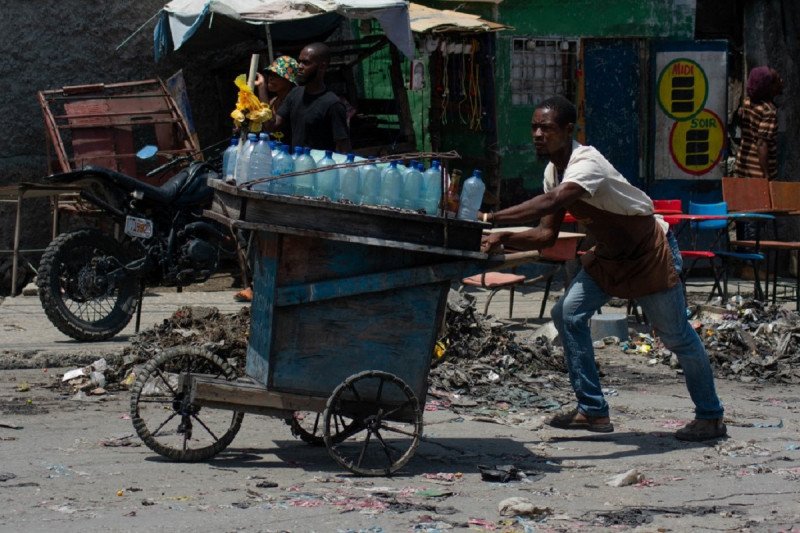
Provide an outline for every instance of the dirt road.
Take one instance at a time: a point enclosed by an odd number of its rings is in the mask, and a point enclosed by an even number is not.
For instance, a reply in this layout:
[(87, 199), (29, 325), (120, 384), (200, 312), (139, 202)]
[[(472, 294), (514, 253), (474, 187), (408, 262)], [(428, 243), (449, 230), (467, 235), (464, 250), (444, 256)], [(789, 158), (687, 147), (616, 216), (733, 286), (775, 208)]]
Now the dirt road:
[[(679, 375), (665, 366), (647, 364), (647, 360), (608, 349), (599, 353), (617, 432), (610, 434), (568, 432), (540, 426), (544, 412), (504, 410), (502, 405), (478, 412), (430, 401), (425, 416), (425, 439), (405, 469), (393, 478), (357, 478), (342, 471), (324, 450), (297, 441), (282, 420), (246, 415), (240, 432), (229, 449), (206, 463), (181, 464), (164, 461), (133, 436), (126, 391), (79, 399), (59, 384), (63, 369), (0, 370), (0, 531), (215, 531), (370, 532), (467, 530), (528, 531), (620, 530), (639, 527), (639, 531), (800, 531), (800, 391), (797, 387), (718, 382), (731, 438), (714, 445), (682, 443), (672, 437), (673, 431), (691, 417), (690, 402)], [(527, 479), (504, 482), (483, 481), (478, 466), (512, 465), (527, 473)], [(520, 517), (501, 517), (497, 504), (510, 497), (527, 498), (534, 506), (532, 514)], [(640, 481), (630, 486), (610, 487), (606, 481), (633, 468), (641, 474)], [(563, 388), (563, 379), (552, 381)]]

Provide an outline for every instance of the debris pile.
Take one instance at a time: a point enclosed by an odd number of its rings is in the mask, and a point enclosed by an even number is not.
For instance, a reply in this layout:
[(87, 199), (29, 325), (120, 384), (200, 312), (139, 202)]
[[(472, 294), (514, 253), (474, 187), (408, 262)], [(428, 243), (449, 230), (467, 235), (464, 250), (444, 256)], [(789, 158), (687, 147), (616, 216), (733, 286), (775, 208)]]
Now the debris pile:
[(505, 402), (518, 407), (553, 407), (551, 399), (542, 397), (536, 393), (545, 387), (552, 387), (552, 373), (567, 373), (561, 349), (555, 348), (547, 338), (539, 337), (529, 342), (518, 340), (516, 335), (502, 324), (490, 321), (476, 311), (472, 296), (451, 291), (448, 298), (448, 307), (443, 338), (440, 344), (445, 348), (434, 361), (429, 378), (430, 388), (457, 392), (487, 402)]
[(238, 313), (223, 314), (215, 307), (196, 307), (184, 306), (177, 310), (170, 318), (153, 328), (142, 331), (133, 338), (130, 346), (125, 348), (122, 359), (124, 369), (128, 368), (134, 364), (145, 362), (164, 349), (179, 346), (200, 346), (229, 362), (235, 368), (244, 371), (250, 320), (250, 307), (245, 305)]
[[(742, 303), (740, 307), (731, 305), (717, 319), (710, 317), (694, 324), (707, 349), (716, 376), (745, 382), (770, 382), (795, 384), (800, 383), (800, 314), (772, 306), (765, 306), (763, 302), (749, 300)], [(657, 356), (663, 364), (676, 364), (672, 353), (662, 348), (658, 352)]]
[[(448, 300), (448, 310), (443, 337), (434, 356), (429, 381), (431, 388), (466, 395), (487, 402), (502, 402), (519, 407), (557, 407), (553, 400), (537, 394), (544, 388), (552, 388), (554, 377), (550, 373), (566, 373), (561, 348), (555, 348), (544, 336), (531, 341), (520, 340), (501, 323), (490, 321), (476, 311), (473, 297), (451, 291)], [(105, 374), (109, 381), (130, 386), (124, 379), (135, 365), (143, 363), (161, 351), (176, 346), (200, 346), (224, 359), (240, 372), (244, 372), (250, 319), (250, 307), (243, 307), (238, 313), (224, 314), (211, 307), (182, 307), (162, 323), (135, 336), (123, 353), (121, 367)]]

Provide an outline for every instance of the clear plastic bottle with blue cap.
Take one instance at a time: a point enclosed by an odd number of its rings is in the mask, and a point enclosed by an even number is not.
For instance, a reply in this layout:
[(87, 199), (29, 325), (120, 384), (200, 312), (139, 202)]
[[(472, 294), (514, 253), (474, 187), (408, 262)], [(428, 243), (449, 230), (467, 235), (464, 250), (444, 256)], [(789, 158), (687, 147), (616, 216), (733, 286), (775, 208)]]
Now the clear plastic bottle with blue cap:
[[(272, 161), (271, 150), (269, 146), (269, 139), (267, 133), (260, 133), (258, 141), (251, 153), (248, 171), (248, 181), (258, 180), (258, 179), (270, 177), (272, 173)], [(253, 190), (267, 192), (271, 190), (271, 186), (269, 181), (263, 181), (253, 185)]]
[(323, 196), (331, 199), (335, 199), (339, 190), (339, 169), (333, 168), (326, 168), (336, 164), (333, 158), (333, 152), (326, 149), (324, 157), (319, 160), (316, 164), (318, 171), (316, 174), (316, 196), (322, 197)]
[(235, 174), (234, 178), (237, 186), (244, 184), (248, 179), (248, 174), (250, 158), (253, 150), (257, 142), (258, 138), (255, 133), (249, 133), (247, 136), (247, 142), (242, 148), (236, 161)]
[(359, 203), (363, 205), (376, 205), (380, 202), (381, 180), (380, 171), (374, 163), (375, 156), (368, 157), (370, 162), (362, 167), (361, 174), (361, 197)]
[(474, 170), (472, 175), (463, 184), (461, 193), (457, 218), (465, 220), (477, 220), (477, 215), (482, 203), (485, 190), (485, 185), (482, 179), (482, 172), (479, 170)]
[[(284, 144), (280, 145), (278, 154), (274, 157), (272, 165), (272, 172), (273, 176), (280, 176), (294, 171), (294, 161), (288, 151), (288, 146)], [(294, 194), (294, 177), (272, 180), (271, 192), (277, 194), (290, 195)]]
[(403, 203), (403, 207), (407, 209), (417, 210), (423, 208), (422, 197), (422, 193), (423, 175), (418, 169), (419, 162), (413, 161), (411, 166), (404, 176), (402, 197)]
[[(354, 167), (340, 169), (338, 183), (338, 192), (336, 196), (336, 200), (345, 199), (355, 203), (359, 203), (360, 197), (360, 186), (359, 169)], [(346, 163), (353, 163), (355, 158), (354, 153), (348, 153), (346, 157)]]
[(238, 149), (239, 141), (238, 137), (232, 137), (228, 148), (223, 152), (223, 161), (222, 165), (224, 181), (235, 183), (234, 174)]
[(403, 203), (402, 201), (403, 179), (402, 175), (397, 165), (397, 161), (391, 161), (382, 176), (381, 183), (381, 197), (380, 204), (393, 207), (402, 207)]
[(423, 207), (427, 214), (434, 216), (438, 215), (442, 192), (441, 173), (441, 168), (438, 160), (433, 160), (430, 167), (423, 173)]
[[(301, 196), (316, 196), (315, 173), (308, 173), (295, 176), (295, 194)], [(297, 172), (314, 170), (316, 167), (314, 160), (310, 155), (310, 148), (304, 148), (298, 147), (295, 152), (294, 171)]]

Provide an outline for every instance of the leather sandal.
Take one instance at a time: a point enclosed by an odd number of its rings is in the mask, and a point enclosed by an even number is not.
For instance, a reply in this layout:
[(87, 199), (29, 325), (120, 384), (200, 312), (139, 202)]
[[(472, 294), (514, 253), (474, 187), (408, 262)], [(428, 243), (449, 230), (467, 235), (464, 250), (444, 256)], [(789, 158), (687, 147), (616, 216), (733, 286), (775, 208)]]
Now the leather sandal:
[(613, 425), (610, 421), (610, 417), (593, 417), (583, 414), (576, 408), (569, 412), (554, 416), (547, 424), (552, 427), (569, 430), (583, 430), (604, 433), (609, 433), (614, 431)]

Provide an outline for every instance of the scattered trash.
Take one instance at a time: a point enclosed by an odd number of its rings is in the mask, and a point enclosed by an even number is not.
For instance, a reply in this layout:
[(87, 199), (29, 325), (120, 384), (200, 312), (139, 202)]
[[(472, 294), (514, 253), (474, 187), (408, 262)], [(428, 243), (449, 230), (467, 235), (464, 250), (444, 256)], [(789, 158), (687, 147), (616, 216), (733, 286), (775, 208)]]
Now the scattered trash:
[(637, 469), (631, 469), (609, 479), (605, 484), (612, 487), (622, 487), (636, 484), (643, 481), (646, 478)]
[(689, 421), (685, 420), (675, 419), (668, 419), (662, 421), (658, 424), (661, 428), (673, 430), (682, 428), (687, 425)]
[(106, 439), (99, 441), (99, 445), (106, 447), (138, 447), (142, 445), (138, 438), (134, 434), (128, 435)]
[(71, 370), (65, 373), (62, 378), (62, 383), (66, 382), (76, 391), (84, 391), (101, 388), (105, 388), (107, 382), (105, 373), (109, 368), (106, 359), (102, 358), (95, 361), (90, 365), (86, 367)]
[(422, 497), (427, 498), (440, 498), (452, 496), (455, 492), (436, 488), (431, 488), (429, 489), (425, 489), (417, 490), (414, 494), (414, 496)]
[(752, 427), (757, 428), (783, 428), (784, 426), (783, 421), (782, 419), (775, 423), (756, 423), (752, 424)]
[(423, 478), (433, 480), (452, 482), (463, 479), (463, 474), (459, 472), (455, 473), (444, 473), (440, 472), (438, 473), (429, 473), (423, 474)]
[(11, 473), (6, 473), (0, 472), (0, 482), (3, 482), (8, 481), (17, 477), (15, 474)]
[(610, 397), (614, 397), (619, 395), (618, 391), (616, 389), (603, 387), (601, 390), (604, 395), (605, 396)]
[(499, 465), (492, 467), (484, 465), (477, 465), (480, 472), (482, 480), (495, 482), (506, 483), (512, 481), (521, 481), (527, 483), (531, 483), (544, 477), (544, 474), (531, 472), (525, 472), (512, 465)]
[(715, 450), (722, 456), (735, 457), (767, 457), (773, 454), (771, 451), (755, 444), (755, 441), (751, 440), (746, 442), (737, 441), (730, 439), (715, 446)]
[(552, 514), (552, 509), (548, 507), (541, 507), (537, 506), (527, 498), (521, 497), (513, 497), (502, 500), (498, 505), (498, 509), (501, 516), (546, 516)]
[(26, 392), (30, 391), (30, 385), (26, 382), (22, 382), (17, 385), (16, 390), (18, 392)]
[(256, 484), (257, 489), (258, 488), (274, 488), (278, 487), (278, 483), (277, 483), (270, 481), (261, 481)]
[[(733, 297), (729, 302), (725, 313), (706, 313), (702, 318), (700, 333), (716, 375), (745, 382), (769, 382), (795, 384), (800, 383), (800, 315), (796, 312), (767, 305), (763, 302)], [(670, 364), (670, 355), (661, 348), (656, 355), (663, 364)]]

